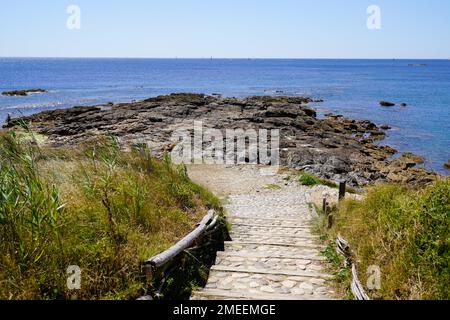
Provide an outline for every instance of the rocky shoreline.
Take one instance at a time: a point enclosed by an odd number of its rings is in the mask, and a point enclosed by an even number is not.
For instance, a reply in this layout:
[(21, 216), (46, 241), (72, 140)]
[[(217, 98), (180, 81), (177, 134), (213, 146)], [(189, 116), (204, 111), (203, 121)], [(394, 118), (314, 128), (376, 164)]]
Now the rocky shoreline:
[(450, 160), (448, 160), (443, 166), (445, 169), (450, 170)]
[[(46, 143), (53, 146), (76, 145), (90, 140), (107, 133), (117, 136), (123, 143), (141, 143), (145, 141), (157, 157), (174, 148), (171, 139), (173, 131), (182, 128), (192, 128), (193, 120), (202, 120), (204, 127), (223, 130), (228, 129), (280, 129), (281, 137), (281, 161), (283, 165), (300, 170), (305, 170), (326, 179), (335, 180), (346, 179), (351, 186), (359, 187), (379, 181), (400, 182), (415, 185), (423, 185), (432, 182), (437, 175), (416, 166), (425, 160), (408, 152), (392, 159), (398, 152), (390, 147), (375, 143), (385, 138), (385, 132), (370, 121), (359, 121), (336, 115), (329, 115), (323, 119), (318, 119), (315, 109), (309, 105), (317, 100), (300, 97), (271, 96), (251, 97), (243, 99), (195, 94), (173, 94), (136, 102), (48, 111), (20, 119), (30, 123), (34, 131), (47, 137)], [(3, 127), (10, 128), (17, 125), (18, 119), (12, 119)]]
[(8, 91), (2, 92), (2, 95), (7, 96), (27, 96), (31, 94), (38, 93), (46, 93), (49, 91), (42, 89), (29, 89), (25, 90), (20, 90)]

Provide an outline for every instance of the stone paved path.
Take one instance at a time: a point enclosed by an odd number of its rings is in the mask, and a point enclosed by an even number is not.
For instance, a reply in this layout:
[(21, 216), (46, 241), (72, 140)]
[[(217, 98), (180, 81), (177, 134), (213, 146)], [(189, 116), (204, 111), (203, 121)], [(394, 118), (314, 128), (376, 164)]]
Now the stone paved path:
[[(312, 214), (308, 206), (309, 189), (298, 185), (294, 182), (286, 182), (281, 175), (263, 176), (257, 168), (217, 168), (207, 172), (198, 168), (190, 168), (190, 175), (192, 179), (207, 186), (217, 193), (227, 197), (227, 218), (231, 225), (231, 241), (225, 244), (225, 251), (218, 253), (216, 263), (212, 268), (206, 288), (195, 291), (191, 299), (205, 300), (210, 299), (306, 300), (315, 299), (335, 299), (334, 293), (327, 285), (332, 276), (325, 272), (323, 258), (320, 253), (322, 249), (319, 239), (311, 233), (311, 222)], [(277, 189), (267, 188), (267, 182), (272, 186), (276, 185)]]

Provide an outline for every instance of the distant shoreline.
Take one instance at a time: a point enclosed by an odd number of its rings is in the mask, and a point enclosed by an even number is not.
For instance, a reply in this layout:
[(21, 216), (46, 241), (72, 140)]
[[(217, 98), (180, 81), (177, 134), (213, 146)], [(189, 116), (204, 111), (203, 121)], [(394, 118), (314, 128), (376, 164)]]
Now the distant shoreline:
[(22, 56), (13, 57), (7, 56), (1, 57), (0, 55), (0, 59), (53, 59), (57, 60), (72, 59), (77, 59), (81, 60), (85, 59), (98, 60), (103, 60), (107, 59), (114, 60), (180, 60), (250, 60), (276, 60), (287, 61), (291, 60), (322, 61), (370, 61), (450, 61), (450, 58), (284, 58), (280, 57), (276, 58), (255, 57), (214, 57), (211, 59), (211, 57), (43, 57), (32, 57)]

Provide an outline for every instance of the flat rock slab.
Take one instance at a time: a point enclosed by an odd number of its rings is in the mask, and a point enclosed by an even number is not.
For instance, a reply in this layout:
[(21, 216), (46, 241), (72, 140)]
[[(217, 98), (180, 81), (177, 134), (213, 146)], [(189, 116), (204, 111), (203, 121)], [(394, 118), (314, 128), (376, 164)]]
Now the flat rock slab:
[(323, 271), (323, 266), (320, 259), (303, 259), (300, 257), (296, 257), (290, 258), (286, 256), (268, 256), (244, 255), (220, 254), (219, 252), (216, 262), (217, 266), (250, 269), (258, 269), (276, 272), (287, 271), (291, 272), (304, 271), (312, 273), (321, 272)]
[(271, 217), (261, 218), (253, 216), (251, 217), (240, 217), (229, 215), (228, 214), (227, 219), (234, 225), (240, 225), (245, 224), (243, 225), (262, 226), (273, 227), (278, 226), (290, 228), (294, 227), (299, 228), (305, 228), (310, 229), (311, 225), (310, 224), (310, 218), (299, 219), (295, 219), (275, 218)]
[[(225, 252), (222, 254), (235, 255), (243, 255), (251, 257), (274, 257), (289, 258), (306, 259), (323, 261), (326, 259), (314, 248), (302, 247), (288, 246), (284, 246), (256, 244), (250, 244), (231, 242), (227, 242), (225, 245)], [(219, 257), (222, 253), (218, 252)]]
[(231, 234), (233, 238), (234, 233), (238, 236), (245, 235), (251, 235), (258, 236), (262, 234), (266, 234), (267, 236), (274, 237), (290, 237), (310, 239), (317, 239), (318, 236), (310, 234), (307, 230), (303, 229), (297, 229), (289, 228), (289, 234), (286, 234), (286, 228), (280, 227), (272, 227), (274, 228), (266, 227), (243, 227), (235, 224)]
[(297, 295), (293, 294), (285, 295), (262, 293), (253, 293), (238, 291), (227, 290), (207, 289), (203, 289), (205, 290), (197, 291), (191, 300), (224, 300), (222, 301), (230, 300), (232, 301), (237, 300), (271, 300), (273, 301), (280, 300), (332, 300), (326, 295), (322, 296), (318, 295)]
[(194, 293), (193, 297), (207, 294), (211, 290), (215, 291), (215, 295), (219, 295), (218, 292), (233, 297), (250, 297), (254, 299), (278, 299), (292, 300), (333, 299), (334, 291), (329, 289), (327, 280), (319, 277), (300, 275), (274, 274), (270, 273), (266, 274), (254, 272), (233, 272), (213, 270), (207, 285), (205, 288)]
[(241, 234), (233, 233), (232, 237), (233, 241), (243, 242), (262, 243), (267, 244), (282, 245), (305, 246), (317, 247), (317, 241), (314, 239), (299, 238), (291, 237), (287, 234), (283, 236), (268, 234), (260, 233), (262, 234)]

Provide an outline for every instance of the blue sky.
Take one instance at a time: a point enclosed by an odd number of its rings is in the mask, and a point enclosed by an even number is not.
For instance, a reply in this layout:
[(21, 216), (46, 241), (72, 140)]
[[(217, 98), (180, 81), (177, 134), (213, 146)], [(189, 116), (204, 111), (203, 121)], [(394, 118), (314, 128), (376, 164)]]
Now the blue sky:
[[(450, 1), (446, 0), (308, 0), (124, 0), (41, 0), (37, 1), (21, 0), (2, 0), (0, 11), (0, 56), (67, 57), (170, 57), (287, 58), (450, 58)], [(373, 3), (381, 8), (381, 30), (369, 30), (366, 25), (367, 17), (366, 8)], [(78, 5), (81, 10), (81, 30), (69, 30), (66, 26), (68, 15), (65, 10), (72, 4)]]

